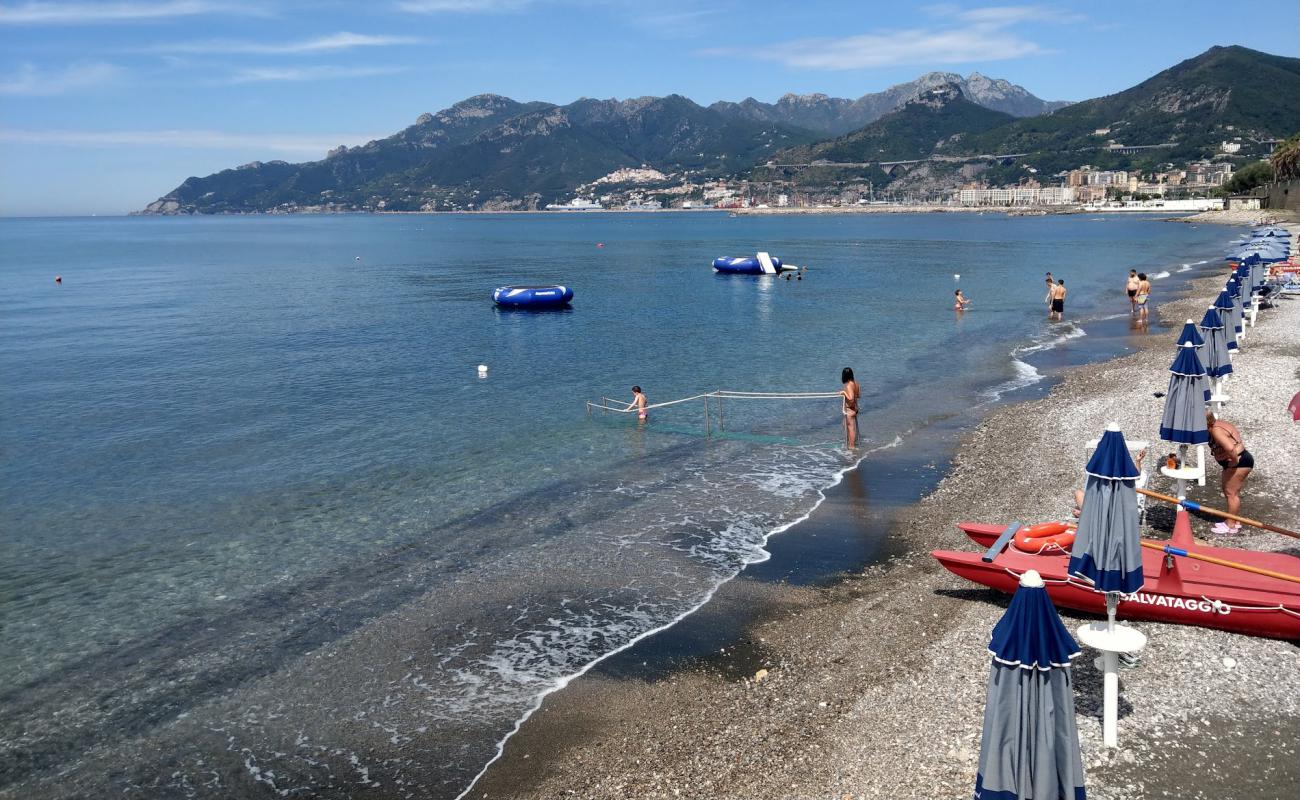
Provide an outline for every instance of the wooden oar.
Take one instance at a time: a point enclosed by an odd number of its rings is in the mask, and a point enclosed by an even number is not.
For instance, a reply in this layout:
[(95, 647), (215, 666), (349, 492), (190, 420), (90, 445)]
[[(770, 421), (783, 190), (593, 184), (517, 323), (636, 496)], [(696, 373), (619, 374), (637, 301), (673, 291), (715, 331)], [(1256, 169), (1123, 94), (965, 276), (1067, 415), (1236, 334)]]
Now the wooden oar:
[(1136, 491), (1146, 496), (1176, 505), (1180, 505), (1192, 511), (1201, 511), (1216, 516), (1240, 522), (1250, 526), (1293, 537), (1300, 538), (1300, 533), (1237, 515), (1207, 507), (1185, 499), (1181, 501), (1174, 497), (1161, 494), (1138, 487)]
[(1157, 550), (1168, 554), (1206, 562), (1286, 581), (1300, 583), (1300, 577), (1239, 563), (1201, 554), (1189, 552), (1183, 549), (1152, 542), (1142, 541), (1142, 547)]

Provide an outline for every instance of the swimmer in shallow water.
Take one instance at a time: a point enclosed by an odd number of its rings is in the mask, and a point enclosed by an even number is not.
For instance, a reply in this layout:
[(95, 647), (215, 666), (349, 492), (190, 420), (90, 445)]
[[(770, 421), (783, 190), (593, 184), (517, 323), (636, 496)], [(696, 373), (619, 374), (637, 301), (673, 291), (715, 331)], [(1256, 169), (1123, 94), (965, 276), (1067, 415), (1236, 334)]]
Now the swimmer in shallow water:
[(639, 421), (644, 421), (648, 419), (647, 399), (639, 386), (632, 386), (633, 398), (630, 408), (636, 408)]
[(964, 311), (968, 305), (970, 305), (972, 301), (964, 296), (961, 290), (957, 289), (955, 292), (955, 301), (954, 310), (959, 311)]

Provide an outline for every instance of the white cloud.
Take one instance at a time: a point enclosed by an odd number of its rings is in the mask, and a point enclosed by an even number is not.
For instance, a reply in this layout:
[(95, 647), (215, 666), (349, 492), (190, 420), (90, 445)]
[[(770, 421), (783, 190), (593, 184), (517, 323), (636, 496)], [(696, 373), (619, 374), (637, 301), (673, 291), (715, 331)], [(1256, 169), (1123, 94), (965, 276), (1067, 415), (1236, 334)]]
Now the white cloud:
[(32, 2), (0, 6), (0, 24), (18, 25), (23, 24), (39, 25), (82, 24), (152, 20), (210, 14), (260, 14), (254, 9), (230, 3), (209, 2), (205, 0), (166, 0), (162, 2), (115, 2), (81, 3)]
[(463, 13), (489, 13), (515, 11), (532, 4), (535, 0), (400, 0), (395, 6), (400, 10), (412, 13), (432, 14), (448, 12)]
[(1038, 6), (993, 6), (963, 10), (954, 4), (924, 6), (925, 14), (954, 23), (950, 27), (883, 30), (837, 38), (805, 38), (740, 50), (736, 48), (719, 48), (702, 51), (706, 55), (734, 57), (739, 55), (779, 62), (791, 67), (820, 70), (849, 70), (909, 64), (953, 64), (1013, 59), (1050, 53), (1046, 48), (1008, 29), (1026, 22), (1069, 23), (1083, 21), (1083, 16)]
[(123, 75), (123, 71), (115, 65), (105, 62), (74, 63), (60, 70), (43, 71), (29, 63), (22, 64), (16, 73), (0, 79), (0, 95), (21, 96), (49, 96), (102, 86), (115, 82)]
[(1066, 23), (1082, 21), (1085, 17), (1083, 15), (1040, 6), (992, 6), (957, 11), (954, 15), (960, 20), (977, 24), (991, 25), (999, 27), (1034, 21), (1052, 23)]
[[(1038, 45), (1008, 32), (961, 30), (940, 31), (913, 29), (866, 34), (835, 39), (801, 39), (745, 51), (750, 57), (778, 61), (792, 67), (827, 70), (846, 70), (909, 64), (947, 64), (1010, 59), (1047, 52)], [(741, 55), (737, 50), (713, 50), (705, 52), (715, 55)]]
[(660, 12), (633, 17), (634, 24), (664, 38), (688, 38), (703, 35), (709, 22), (723, 13), (721, 9), (710, 8), (702, 9)]
[(247, 134), (205, 130), (183, 130), (97, 131), (10, 129), (0, 128), (0, 144), (55, 145), (76, 147), (137, 146), (191, 149), (233, 149), (266, 151), (278, 154), (319, 158), (339, 144), (363, 144), (382, 135), (348, 134)]
[(234, 40), (209, 40), (171, 43), (151, 47), (143, 52), (165, 54), (310, 54), (341, 51), (364, 47), (377, 47), (418, 44), (424, 41), (416, 37), (384, 35), (372, 35), (342, 32), (310, 39), (287, 42), (258, 42)]
[(403, 71), (404, 67), (381, 66), (373, 67), (344, 67), (323, 65), (298, 68), (246, 68), (238, 70), (226, 83), (293, 82), (362, 77), (392, 74)]

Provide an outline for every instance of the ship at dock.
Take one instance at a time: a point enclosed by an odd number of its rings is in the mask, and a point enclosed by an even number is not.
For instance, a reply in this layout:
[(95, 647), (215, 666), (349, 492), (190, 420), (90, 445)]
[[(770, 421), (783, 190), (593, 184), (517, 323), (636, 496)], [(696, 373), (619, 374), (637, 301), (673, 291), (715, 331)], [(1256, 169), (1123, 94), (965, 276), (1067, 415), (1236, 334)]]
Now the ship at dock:
[(597, 202), (578, 197), (566, 203), (560, 204), (553, 203), (545, 206), (545, 211), (567, 211), (572, 212), (601, 211), (605, 209)]

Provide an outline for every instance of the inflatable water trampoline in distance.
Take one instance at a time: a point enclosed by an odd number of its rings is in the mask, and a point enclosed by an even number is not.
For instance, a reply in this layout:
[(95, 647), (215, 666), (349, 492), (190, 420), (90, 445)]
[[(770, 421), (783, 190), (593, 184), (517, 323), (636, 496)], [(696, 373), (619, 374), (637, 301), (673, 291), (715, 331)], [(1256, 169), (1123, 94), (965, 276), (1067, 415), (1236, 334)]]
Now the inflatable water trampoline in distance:
[(573, 299), (574, 293), (571, 288), (559, 285), (551, 286), (506, 286), (495, 289), (493, 293), (493, 300), (499, 307), (520, 309), (549, 309), (565, 307)]
[(783, 271), (798, 270), (796, 266), (783, 264), (779, 258), (771, 257), (767, 252), (758, 252), (755, 257), (720, 257), (715, 259), (712, 266), (717, 273), (756, 275), (774, 275)]

